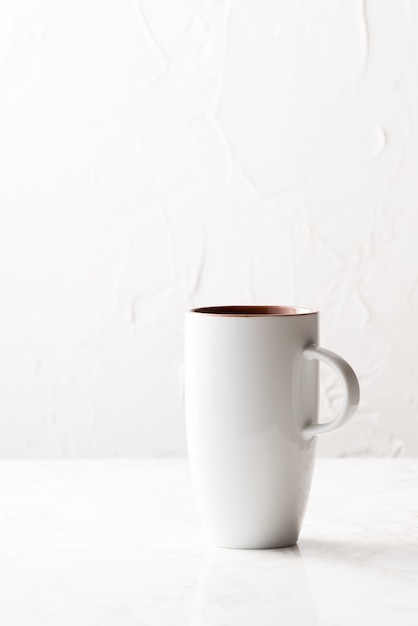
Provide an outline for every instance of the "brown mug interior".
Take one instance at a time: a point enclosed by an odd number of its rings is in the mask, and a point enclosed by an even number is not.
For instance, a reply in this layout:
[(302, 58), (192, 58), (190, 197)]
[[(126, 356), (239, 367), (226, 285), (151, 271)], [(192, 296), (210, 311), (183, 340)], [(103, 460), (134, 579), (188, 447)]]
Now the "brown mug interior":
[(314, 314), (318, 312), (312, 309), (290, 306), (262, 305), (229, 305), (227, 306), (220, 306), (202, 307), (191, 309), (191, 312), (211, 315), (226, 316), (243, 316), (247, 317), (258, 316), (284, 316), (305, 315)]

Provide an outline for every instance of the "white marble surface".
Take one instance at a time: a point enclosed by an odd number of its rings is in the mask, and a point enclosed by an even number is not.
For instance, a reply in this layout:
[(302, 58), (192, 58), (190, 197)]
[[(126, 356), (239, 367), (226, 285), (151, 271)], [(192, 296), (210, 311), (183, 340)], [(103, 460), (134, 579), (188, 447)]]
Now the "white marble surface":
[(309, 506), (298, 547), (268, 551), (246, 551), (215, 549), (205, 546), (196, 515), (186, 460), (132, 461), (0, 461), (0, 623), (9, 626), (106, 626), (169, 625), (216, 626), (325, 625), (334, 626), (368, 624), (414, 626), (418, 623), (418, 460), (318, 459)]

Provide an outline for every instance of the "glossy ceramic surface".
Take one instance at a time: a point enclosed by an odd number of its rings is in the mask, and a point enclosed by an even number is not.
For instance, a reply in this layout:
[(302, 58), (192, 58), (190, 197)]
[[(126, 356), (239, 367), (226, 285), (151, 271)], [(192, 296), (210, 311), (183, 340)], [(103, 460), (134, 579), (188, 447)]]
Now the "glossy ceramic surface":
[[(337, 355), (318, 349), (318, 313), (304, 309), (283, 308), (284, 315), (258, 312), (262, 307), (245, 307), (242, 313), (230, 307), (229, 315), (224, 306), (219, 316), (213, 308), (188, 312), (186, 316), (186, 421), (189, 456), (198, 507), (209, 540), (216, 546), (235, 548), (270, 548), (294, 545), (298, 538), (309, 492), (315, 452), (315, 435), (341, 427), (351, 417), (358, 402), (358, 386), (356, 377), (349, 366)], [(318, 407), (318, 359), (324, 360), (336, 368), (345, 383), (346, 397), (342, 411), (335, 421), (325, 426), (316, 426)]]

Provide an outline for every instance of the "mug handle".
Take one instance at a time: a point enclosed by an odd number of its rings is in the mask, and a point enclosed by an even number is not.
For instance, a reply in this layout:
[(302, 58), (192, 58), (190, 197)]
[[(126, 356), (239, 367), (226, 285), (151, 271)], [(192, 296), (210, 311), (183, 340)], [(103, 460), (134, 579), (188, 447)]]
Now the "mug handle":
[(304, 348), (303, 355), (306, 359), (310, 360), (314, 359), (325, 363), (331, 366), (339, 375), (344, 387), (344, 398), (343, 405), (337, 417), (330, 421), (325, 423), (315, 424), (309, 424), (302, 429), (302, 438), (307, 439), (322, 434), (336, 431), (345, 425), (353, 416), (359, 404), (360, 394), (359, 383), (356, 375), (350, 365), (338, 355), (328, 350), (312, 345)]

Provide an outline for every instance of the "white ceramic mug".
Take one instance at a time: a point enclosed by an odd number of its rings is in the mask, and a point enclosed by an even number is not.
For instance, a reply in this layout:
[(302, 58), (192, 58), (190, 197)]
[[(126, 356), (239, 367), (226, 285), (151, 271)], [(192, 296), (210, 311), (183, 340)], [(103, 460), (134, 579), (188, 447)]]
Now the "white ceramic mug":
[[(359, 403), (359, 386), (357, 378), (351, 367), (339, 356), (318, 346), (318, 312), (303, 308), (276, 306), (224, 306), (194, 309), (186, 313), (185, 344), (185, 388), (187, 441), (192, 478), (199, 511), (209, 541), (216, 546), (235, 548), (273, 548), (289, 546), (297, 542), (309, 492), (313, 468), (316, 436), (339, 429), (352, 417)], [(323, 361), (335, 369), (341, 378), (345, 393), (342, 409), (336, 418), (325, 424), (317, 424), (318, 402), (318, 361)]]

